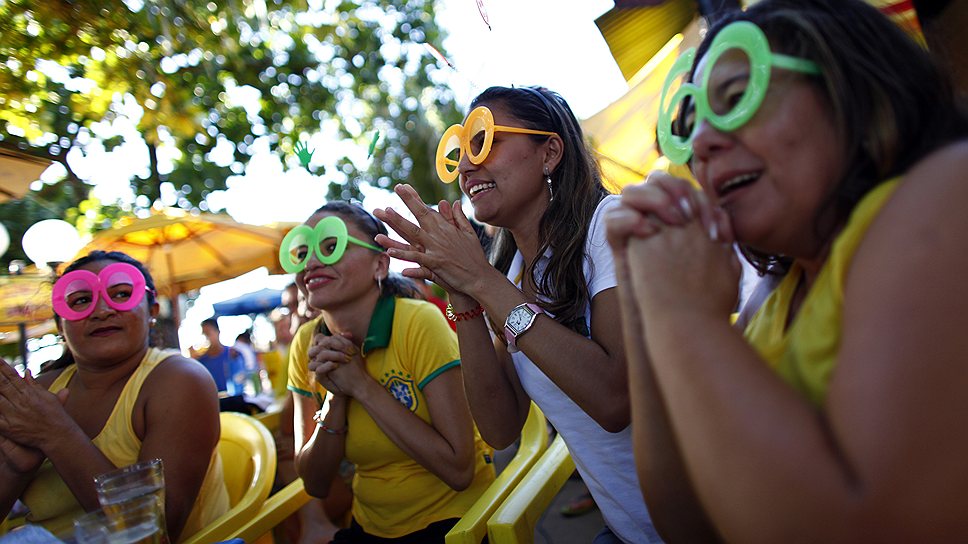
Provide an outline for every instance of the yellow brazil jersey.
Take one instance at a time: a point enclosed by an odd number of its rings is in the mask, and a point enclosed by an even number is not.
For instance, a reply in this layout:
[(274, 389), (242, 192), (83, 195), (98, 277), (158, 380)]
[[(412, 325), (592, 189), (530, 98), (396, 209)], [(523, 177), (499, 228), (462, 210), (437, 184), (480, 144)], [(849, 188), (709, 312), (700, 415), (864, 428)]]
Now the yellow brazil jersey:
[(803, 394), (817, 406), (822, 405), (826, 396), (830, 377), (836, 365), (841, 339), (845, 280), (855, 251), (863, 239), (870, 224), (893, 193), (899, 183), (896, 179), (884, 183), (872, 190), (854, 209), (846, 226), (835, 240), (828, 257), (790, 326), (784, 329), (791, 302), (802, 272), (796, 265), (792, 268), (754, 316), (745, 330), (745, 336), (758, 353), (771, 365), (781, 378)]
[[(353, 516), (366, 532), (379, 537), (394, 538), (419, 530), (434, 522), (462, 516), (493, 480), (492, 450), (483, 442), (475, 428), (475, 477), (470, 487), (462, 492), (455, 491), (411, 458), (385, 435), (360, 403), (350, 402), (348, 409), (348, 432), (346, 438), (346, 458), (356, 466), (353, 482)], [(456, 335), (449, 327), (439, 309), (430, 303), (413, 299), (384, 297), (377, 302), (362, 349), (368, 373), (409, 410), (426, 422), (431, 422), (426, 400), (422, 392), (425, 386), (442, 373), (460, 365)], [(316, 383), (308, 369), (308, 348), (315, 332), (328, 333), (320, 317), (303, 325), (296, 334), (290, 347), (289, 390), (320, 401), (326, 391)]]

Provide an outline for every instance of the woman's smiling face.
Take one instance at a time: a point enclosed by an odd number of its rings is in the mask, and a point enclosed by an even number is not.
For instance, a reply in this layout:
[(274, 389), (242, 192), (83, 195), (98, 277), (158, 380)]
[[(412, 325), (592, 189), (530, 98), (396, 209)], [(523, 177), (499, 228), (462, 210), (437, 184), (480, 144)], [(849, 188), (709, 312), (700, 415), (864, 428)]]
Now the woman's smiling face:
[[(828, 101), (818, 86), (802, 75), (773, 68), (765, 99), (750, 121), (733, 132), (721, 132), (704, 120), (696, 126), (691, 167), (697, 179), (711, 199), (729, 213), (737, 240), (762, 251), (796, 257), (811, 258), (824, 247), (826, 240), (818, 239), (816, 222), (820, 211), (841, 178), (846, 167), (845, 150)], [(721, 56), (709, 76), (708, 94), (711, 110), (726, 111), (742, 94), (749, 77), (749, 62), (741, 52)], [(706, 68), (702, 59), (696, 71), (696, 80)]]
[[(320, 262), (315, 251), (310, 251), (305, 269), (296, 275), (297, 287), (304, 292), (311, 307), (324, 311), (331, 310), (347, 302), (354, 301), (371, 290), (377, 290), (376, 277), (386, 277), (387, 258), (384, 253), (377, 252), (353, 243), (348, 243), (342, 256), (337, 262), (327, 265)], [(349, 235), (358, 239), (372, 243), (370, 236), (357, 226), (354, 220), (329, 211), (323, 211), (313, 215), (304, 224), (310, 227), (315, 227), (317, 223), (327, 216), (338, 216), (344, 221)], [(331, 240), (322, 243), (336, 243)]]
[[(158, 311), (157, 304), (151, 304), (150, 297), (146, 296), (135, 306), (127, 311), (117, 310), (99, 296), (90, 315), (82, 319), (73, 321), (62, 319), (60, 325), (65, 341), (77, 361), (107, 363), (116, 362), (135, 355), (147, 347), (150, 329), (150, 320)], [(109, 259), (104, 259), (90, 262), (78, 268), (97, 274), (106, 267), (117, 262)], [(118, 292), (116, 296), (123, 296), (123, 292)]]
[[(485, 223), (501, 227), (511, 227), (525, 214), (539, 218), (547, 207), (550, 196), (544, 178), (545, 152), (546, 142), (536, 142), (531, 135), (496, 131), (488, 157), (480, 164), (474, 165), (465, 154), (461, 159), (459, 166), (461, 191), (468, 196), (475, 211), (475, 218)], [(480, 103), (492, 112), (495, 125), (524, 127), (524, 123), (511, 115), (502, 102)]]

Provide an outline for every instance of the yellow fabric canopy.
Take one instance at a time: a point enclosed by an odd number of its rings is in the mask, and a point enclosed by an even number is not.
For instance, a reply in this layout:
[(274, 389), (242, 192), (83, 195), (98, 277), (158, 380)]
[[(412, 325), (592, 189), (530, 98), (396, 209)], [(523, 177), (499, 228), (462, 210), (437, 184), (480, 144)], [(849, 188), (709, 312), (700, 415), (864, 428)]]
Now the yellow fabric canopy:
[(159, 290), (168, 294), (174, 294), (238, 276), (262, 266), (267, 267), (271, 273), (282, 273), (278, 259), (278, 249), (288, 229), (253, 225), (236, 222), (228, 216), (204, 213), (194, 214), (178, 209), (168, 208), (153, 213), (147, 218), (125, 218), (114, 228), (100, 232), (78, 253), (77, 258), (95, 250), (121, 251), (146, 265), (151, 273)]
[(22, 197), (28, 191), (30, 186), (34, 181), (38, 180), (40, 176), (53, 161), (27, 154), (5, 146), (0, 146), (0, 202)]

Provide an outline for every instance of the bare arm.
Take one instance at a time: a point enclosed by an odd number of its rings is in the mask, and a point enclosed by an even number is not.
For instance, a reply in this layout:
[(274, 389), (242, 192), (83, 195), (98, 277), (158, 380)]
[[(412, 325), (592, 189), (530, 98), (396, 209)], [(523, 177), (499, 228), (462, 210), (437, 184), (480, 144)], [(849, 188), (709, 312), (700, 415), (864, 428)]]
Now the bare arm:
[[(324, 350), (310, 354), (314, 359), (337, 360), (326, 349), (347, 352), (347, 362), (338, 364), (328, 372), (328, 379), (341, 391), (362, 405), (387, 437), (409, 456), (454, 489), (461, 490), (469, 486), (473, 478), (473, 424), (464, 394), (459, 367), (447, 370), (429, 382), (423, 389), (431, 416), (431, 422), (426, 422), (395, 399), (391, 393), (367, 373), (365, 365), (359, 353), (346, 337), (324, 337), (319, 344)], [(441, 331), (447, 328), (440, 316), (436, 314)], [(408, 354), (415, 357), (421, 354)]]
[[(914, 168), (872, 225), (853, 260), (845, 290), (842, 343), (825, 404), (818, 409), (782, 382), (726, 322), (729, 309), (723, 296), (723, 256), (698, 242), (697, 228), (668, 229), (654, 239), (629, 244), (631, 257), (644, 272), (634, 281), (637, 301), (643, 310), (644, 330), (662, 391), (689, 470), (712, 519), (728, 540), (774, 542), (796, 536), (805, 540), (831, 542), (882, 541), (960, 541), (968, 537), (968, 524), (961, 506), (968, 502), (967, 436), (959, 431), (968, 417), (968, 371), (967, 316), (963, 310), (968, 288), (962, 277), (968, 262), (961, 235), (968, 230), (968, 219), (960, 205), (968, 196), (968, 188), (959, 177), (968, 165), (968, 149), (963, 145), (943, 151)], [(660, 255), (688, 255), (692, 267), (680, 268), (668, 260), (663, 265), (693, 278), (671, 284), (649, 261)], [(705, 284), (708, 301), (698, 300), (676, 286)]]
[[(194, 506), (220, 437), (220, 417), (217, 391), (212, 377), (201, 365), (180, 356), (173, 356), (163, 362), (148, 376), (142, 389), (142, 395), (147, 395), (144, 408), (143, 438), (138, 460), (162, 459), (165, 473), (166, 519), (170, 538), (174, 541), (178, 540)], [(139, 430), (135, 419), (135, 432)]]
[[(117, 468), (98, 449), (64, 408), (68, 393), (64, 389), (56, 395), (46, 390), (53, 378), (45, 376), (36, 381), (29, 377), (22, 378), (5, 363), (0, 363), (0, 433), (5, 437), (4, 452), (8, 468), (22, 475), (11, 479), (12, 488), (19, 488), (18, 496), (28, 483), (21, 479), (25, 473), (33, 473), (45, 457), (49, 458), (55, 468), (83, 508), (90, 510), (99, 507), (93, 483), (93, 476)], [(5, 490), (4, 501), (9, 500)]]
[[(483, 316), (456, 323), (462, 363), (463, 381), (467, 399), (482, 437), (489, 444), (498, 449), (508, 448), (519, 436), (530, 408), (530, 400), (521, 385), (508, 353), (500, 341), (491, 337)], [(459, 301), (460, 295), (450, 295), (457, 312), (469, 310), (473, 305)]]
[(335, 396), (329, 393), (324, 408), (325, 416), (322, 423), (335, 432), (329, 433), (322, 430), (313, 419), (317, 406), (314, 399), (293, 392), (294, 408), (294, 427), (296, 471), (303, 480), (308, 493), (313, 496), (323, 498), (329, 494), (333, 479), (337, 476), (340, 464), (345, 455), (345, 446), (346, 432), (339, 432), (347, 429), (347, 405), (349, 401), (345, 396)]
[[(592, 301), (592, 339), (585, 338), (545, 316), (539, 316), (531, 330), (520, 339), (518, 346), (552, 381), (605, 429), (614, 432), (624, 429), (629, 423), (627, 380), (620, 333), (609, 320), (619, 311), (614, 295), (605, 290)], [(411, 186), (399, 185), (395, 189), (421, 225), (414, 225), (391, 209), (377, 214), (414, 247), (406, 248), (387, 243), (391, 256), (414, 262), (421, 266), (415, 274), (429, 273), (457, 292), (481, 303), (490, 316), (501, 322), (516, 305), (534, 301), (530, 299), (487, 262), (471, 226), (458, 206), (452, 206), (453, 222), (426, 207)], [(378, 238), (382, 245), (386, 238)]]
[(688, 474), (659, 389), (643, 338), (641, 317), (634, 302), (629, 269), (625, 251), (628, 237), (634, 234), (642, 236), (652, 233), (643, 231), (647, 226), (637, 224), (642, 218), (637, 211), (619, 208), (610, 213), (608, 218), (609, 238), (614, 255), (622, 328), (628, 364), (632, 425), (632, 436), (638, 477), (644, 498), (656, 529), (665, 540), (671, 542), (716, 542), (720, 540), (700, 503)]
[[(15, 503), (32, 480), (44, 458), (43, 454), (37, 450), (26, 448), (9, 440), (0, 433), (0, 519), (7, 516)], [(1, 360), (0, 364), (4, 364)]]

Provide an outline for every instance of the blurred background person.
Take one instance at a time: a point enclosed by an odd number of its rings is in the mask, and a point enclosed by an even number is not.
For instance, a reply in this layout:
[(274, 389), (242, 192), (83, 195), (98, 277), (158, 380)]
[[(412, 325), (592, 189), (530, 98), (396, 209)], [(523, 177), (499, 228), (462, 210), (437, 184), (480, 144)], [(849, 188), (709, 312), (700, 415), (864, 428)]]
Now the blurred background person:
[(204, 320), (201, 324), (202, 333), (208, 342), (208, 348), (194, 357), (210, 372), (214, 379), (219, 391), (225, 391), (229, 396), (242, 395), (244, 391), (245, 371), (245, 363), (243, 357), (236, 351), (222, 344), (220, 340), (220, 330), (216, 318), (212, 317)]

